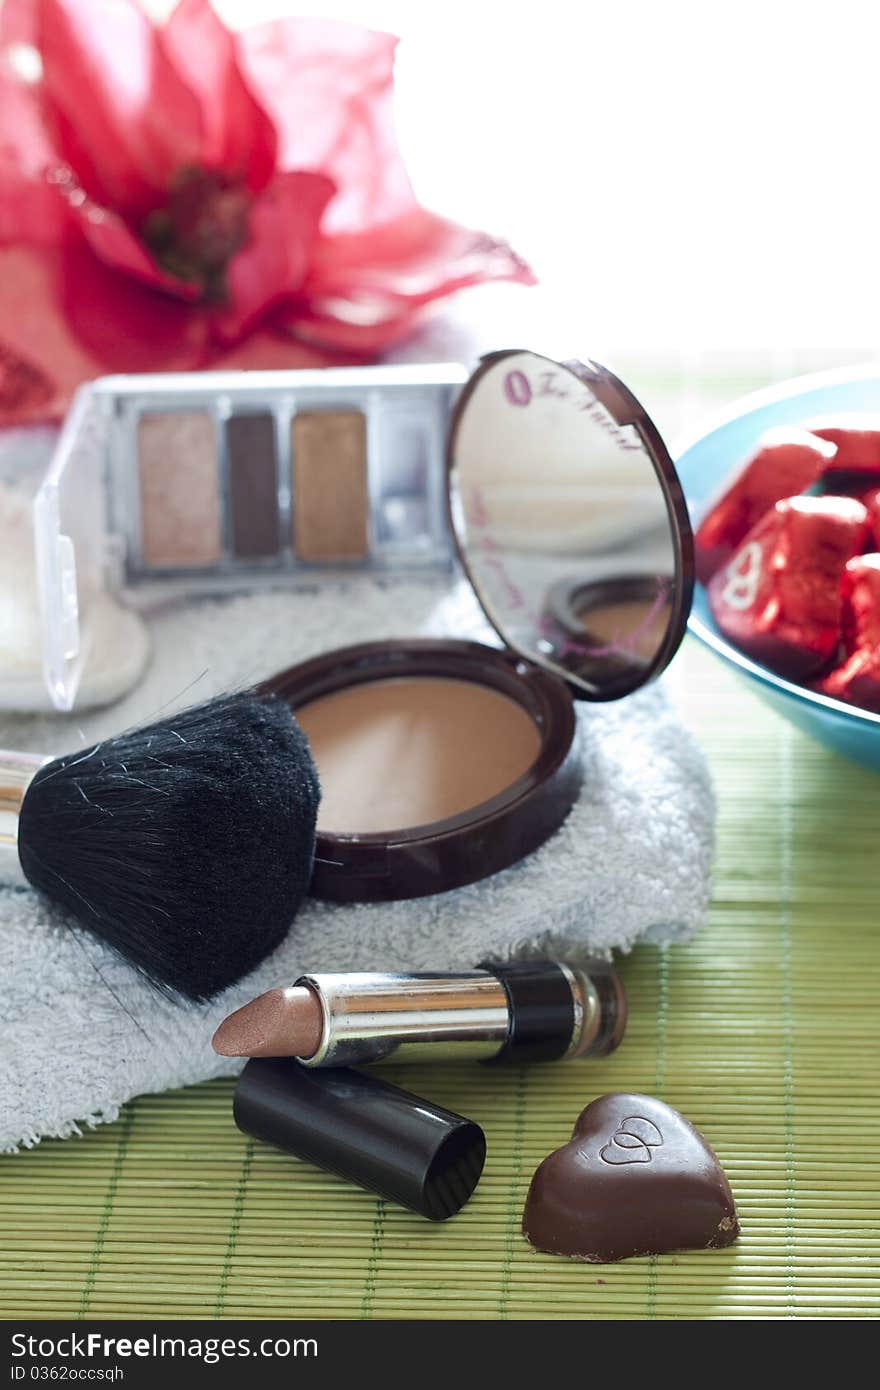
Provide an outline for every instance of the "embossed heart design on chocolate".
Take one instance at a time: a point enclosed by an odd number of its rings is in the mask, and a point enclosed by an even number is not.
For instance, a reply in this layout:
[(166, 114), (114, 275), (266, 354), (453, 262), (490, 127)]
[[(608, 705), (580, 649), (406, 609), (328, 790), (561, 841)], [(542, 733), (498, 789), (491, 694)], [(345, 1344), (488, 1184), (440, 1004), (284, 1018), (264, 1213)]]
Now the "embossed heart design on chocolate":
[(633, 1256), (730, 1245), (740, 1229), (729, 1184), (710, 1146), (684, 1117), (662, 1101), (643, 1095), (613, 1093), (594, 1100), (579, 1116), (570, 1142), (546, 1157), (532, 1178), (523, 1216), (523, 1234), (536, 1249), (592, 1262), (614, 1261)]
[(630, 1116), (625, 1119), (608, 1144), (600, 1150), (600, 1157), (604, 1162), (614, 1164), (623, 1164), (651, 1161), (651, 1149), (662, 1144), (663, 1140), (660, 1131), (651, 1121), (639, 1116)]

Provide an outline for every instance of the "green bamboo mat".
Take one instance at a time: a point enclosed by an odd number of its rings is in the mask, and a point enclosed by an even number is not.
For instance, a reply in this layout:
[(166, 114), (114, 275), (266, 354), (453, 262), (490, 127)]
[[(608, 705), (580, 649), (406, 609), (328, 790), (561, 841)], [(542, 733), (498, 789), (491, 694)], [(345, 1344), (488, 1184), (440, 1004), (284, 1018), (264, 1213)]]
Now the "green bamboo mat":
[[(714, 902), (709, 926), (687, 947), (643, 947), (622, 965), (632, 1007), (630, 1028), (621, 1050), (605, 1062), (500, 1072), (462, 1065), (429, 1071), (399, 1068), (390, 1077), (480, 1121), (488, 1134), (488, 1166), (473, 1201), (454, 1221), (437, 1227), (238, 1134), (230, 1119), (232, 1084), (216, 1083), (133, 1102), (116, 1125), (0, 1161), (0, 1317), (278, 1317), (546, 1319), (876, 1316), (880, 1309), (880, 1235), (876, 1208), (880, 1129), (875, 1077), (880, 1056), (877, 815), (880, 777), (838, 759), (779, 720), (691, 642), (673, 666), (672, 683), (711, 758), (721, 805)], [(744, 1232), (732, 1249), (589, 1267), (531, 1252), (518, 1225), (530, 1175), (543, 1156), (566, 1139), (574, 1118), (592, 1096), (614, 1088), (654, 1092), (681, 1109), (709, 1138), (727, 1168)]]

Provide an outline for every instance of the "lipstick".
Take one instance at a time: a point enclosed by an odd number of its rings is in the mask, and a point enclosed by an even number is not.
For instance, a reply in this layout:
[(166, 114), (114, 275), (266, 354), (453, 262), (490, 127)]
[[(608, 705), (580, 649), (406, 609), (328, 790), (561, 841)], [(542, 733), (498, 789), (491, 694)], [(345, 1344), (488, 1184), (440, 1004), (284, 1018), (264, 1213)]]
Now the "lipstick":
[(606, 1055), (619, 1045), (626, 1027), (627, 1003), (618, 975), (609, 962), (593, 961), (578, 966), (555, 962), (532, 961), (512, 963), (481, 963), (477, 969), (462, 973), (348, 973), (303, 975), (290, 987), (270, 990), (226, 1018), (214, 1034), (213, 1047), (220, 1055), (258, 1058), (293, 1057), (306, 1067), (334, 1067), (383, 1062), (474, 1059), (493, 1064), (559, 1060)]

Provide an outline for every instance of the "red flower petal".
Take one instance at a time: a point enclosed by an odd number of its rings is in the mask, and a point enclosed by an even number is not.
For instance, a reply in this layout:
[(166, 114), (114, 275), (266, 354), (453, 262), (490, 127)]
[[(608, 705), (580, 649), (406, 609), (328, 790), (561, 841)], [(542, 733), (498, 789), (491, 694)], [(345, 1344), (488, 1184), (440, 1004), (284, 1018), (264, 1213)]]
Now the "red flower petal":
[(279, 332), (289, 339), (306, 344), (315, 349), (364, 363), (379, 357), (407, 337), (416, 327), (417, 311), (406, 312), (395, 317), (360, 323), (341, 319), (330, 312), (322, 313), (320, 309), (306, 303), (280, 309), (275, 320)]
[(197, 163), (200, 148), (201, 115), (197, 98), (177, 72), (157, 38), (155, 28), (132, 0), (39, 0), (39, 31), (48, 119), (61, 158), (73, 167), (79, 180), (90, 196), (138, 223), (168, 185), (175, 169)]
[[(1, 418), (57, 412), (77, 383), (104, 370), (155, 370), (207, 366), (223, 359), (244, 366), (311, 361), (327, 347), (348, 356), (377, 354), (409, 331), (420, 306), (469, 285), (496, 278), (531, 282), (531, 272), (509, 247), (420, 209), (396, 143), (392, 103), (394, 38), (332, 21), (285, 20), (234, 38), (202, 0), (183, 0), (164, 30), (156, 31), (131, 0), (0, 0), (0, 45), (35, 43), (42, 47), (43, 81), (23, 85), (0, 51), (0, 239), (19, 243), (0, 252)], [(193, 276), (190, 285), (161, 269), (150, 250), (167, 266)], [(193, 302), (197, 286), (206, 301), (228, 289), (228, 303)], [(294, 347), (292, 333), (322, 349)], [(278, 123), (279, 172), (272, 173)]]
[[(206, 358), (208, 316), (165, 294), (140, 286), (131, 277), (106, 269), (77, 235), (59, 249), (38, 251), (25, 248), (0, 249), (0, 322), (4, 347), (51, 379), (56, 391), (54, 397), (38, 414), (43, 418), (61, 415), (73, 391), (81, 382), (111, 371), (185, 370), (200, 367)], [(10, 408), (0, 419), (1, 425), (31, 418), (26, 411), (18, 415)]]
[(305, 306), (290, 316), (291, 330), (316, 343), (369, 353), (381, 352), (409, 332), (420, 306), (466, 287), (493, 280), (535, 283), (530, 267), (505, 243), (460, 226), (420, 208), (386, 226), (358, 236), (321, 238), (314, 250), (310, 272), (303, 290)]
[(101, 262), (81, 238), (72, 238), (63, 249), (59, 270), (58, 295), (63, 312), (78, 341), (99, 364), (99, 372), (142, 372), (162, 370), (183, 370), (201, 365), (206, 348), (208, 316), (182, 300), (142, 284)]
[(533, 284), (532, 272), (510, 247), (423, 210), (415, 198), (396, 140), (393, 105), (393, 58), (397, 41), (393, 37), (330, 21), (288, 19), (247, 30), (242, 36), (243, 60), (275, 121), (280, 139), (279, 162), (282, 167), (320, 168), (334, 179), (340, 189), (328, 208), (303, 293), (278, 313), (286, 329), (327, 345), (368, 354), (380, 352), (410, 331), (417, 308), (456, 290), (488, 280), (511, 280)]
[(36, 45), (37, 39), (38, 21), (36, 11), (37, 0), (5, 0), (0, 9), (0, 45), (24, 44)]
[(313, 368), (355, 361), (355, 355), (342, 356), (337, 353), (329, 353), (302, 343), (294, 342), (288, 337), (283, 337), (270, 328), (257, 327), (248, 337), (227, 350), (218, 345), (208, 364), (212, 370), (281, 370)]
[[(62, 417), (77, 386), (109, 370), (185, 370), (207, 367), (227, 369), (315, 367), (340, 359), (259, 329), (228, 353), (221, 353), (206, 337), (207, 315), (166, 297), (143, 289), (129, 280), (102, 270), (83, 246), (78, 255), (18, 248), (0, 249), (0, 427)], [(62, 311), (59, 290), (64, 279), (68, 282)]]
[(46, 172), (55, 162), (54, 152), (43, 127), (37, 85), (22, 76), (16, 66), (17, 55), (14, 49), (0, 48), (0, 242), (50, 243), (59, 239), (65, 220), (65, 209), (56, 191), (46, 180)]
[(534, 277), (525, 262), (504, 242), (457, 224), (419, 207), (406, 216), (368, 232), (344, 237), (322, 237), (315, 250), (307, 290), (324, 294), (371, 294), (400, 302), (422, 303), (467, 285), (490, 279), (513, 279), (532, 284)]
[(238, 59), (238, 38), (225, 28), (206, 0), (181, 0), (164, 28), (159, 31), (159, 41), (177, 70), (200, 101), (202, 121), (201, 145), (198, 162), (203, 168), (218, 168), (243, 181), (250, 190), (259, 191), (267, 185), (275, 169), (276, 134), (273, 122), (255, 98), (240, 70)]
[(241, 36), (242, 64), (274, 120), (279, 136), (278, 164), (283, 169), (319, 169), (336, 182), (339, 192), (327, 214), (326, 232), (358, 231), (410, 211), (417, 204), (396, 141), (393, 105), (393, 61), (397, 38), (340, 22), (306, 19), (285, 19), (246, 30)]
[(228, 307), (216, 312), (213, 321), (218, 338), (227, 342), (239, 338), (280, 299), (298, 290), (306, 278), (311, 255), (324, 210), (335, 191), (333, 183), (322, 175), (306, 173), (279, 174), (249, 212), (249, 243), (230, 261), (226, 275), (229, 298)]
[(26, 399), (7, 398), (0, 414), (0, 426), (23, 423), (36, 419), (58, 418), (63, 412), (75, 387), (84, 379), (98, 374), (100, 367), (84, 350), (66, 324), (57, 299), (57, 252), (12, 247), (0, 250), (0, 322), (4, 346), (11, 358), (18, 358), (38, 368), (54, 385), (54, 393), (41, 405), (33, 405)]
[(55, 395), (54, 384), (39, 367), (16, 353), (0, 340), (0, 423), (10, 420), (22, 422), (46, 417), (46, 410)]

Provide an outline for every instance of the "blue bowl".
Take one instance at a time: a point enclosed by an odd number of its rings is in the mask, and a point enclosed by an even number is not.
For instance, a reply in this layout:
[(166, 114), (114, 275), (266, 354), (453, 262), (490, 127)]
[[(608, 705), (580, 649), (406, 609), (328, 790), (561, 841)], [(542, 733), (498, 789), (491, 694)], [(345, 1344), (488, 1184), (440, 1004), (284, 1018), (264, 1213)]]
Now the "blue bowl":
[[(701, 518), (706, 505), (752, 449), (761, 434), (772, 426), (801, 423), (818, 415), (848, 412), (880, 412), (880, 366), (810, 375), (749, 396), (734, 404), (716, 426), (684, 449), (675, 462), (695, 522)], [(807, 734), (860, 763), (880, 769), (880, 716), (797, 686), (746, 657), (720, 634), (711, 615), (704, 588), (697, 583), (689, 626), (694, 635), (750, 683), (756, 694)]]

